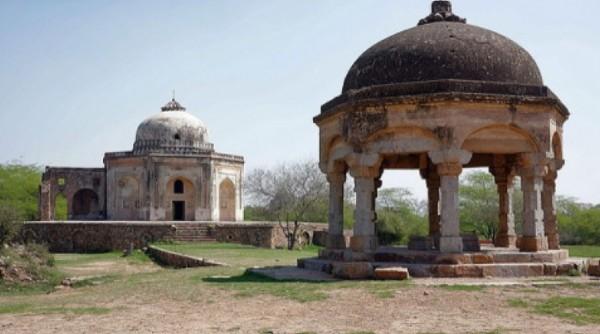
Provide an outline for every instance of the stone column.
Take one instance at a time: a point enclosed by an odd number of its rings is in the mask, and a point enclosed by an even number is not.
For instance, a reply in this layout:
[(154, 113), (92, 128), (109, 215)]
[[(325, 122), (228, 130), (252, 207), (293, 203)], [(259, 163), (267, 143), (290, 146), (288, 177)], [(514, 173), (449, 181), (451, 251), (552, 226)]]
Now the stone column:
[[(345, 159), (350, 168), (349, 171), (355, 182), (356, 203), (354, 228), (353, 235), (350, 240), (350, 247), (353, 252), (362, 253), (367, 258), (377, 250), (377, 239), (375, 223), (376, 219), (375, 206), (375, 200), (378, 188), (381, 184), (379, 180), (380, 176), (380, 167), (382, 162), (382, 158), (379, 154), (353, 153)], [(360, 258), (360, 256), (353, 257), (356, 258)]]
[(346, 178), (345, 173), (330, 173), (326, 176), (330, 186), (329, 199), (328, 230), (327, 249), (345, 249), (346, 245), (343, 226), (344, 218), (343, 214), (344, 200), (344, 186)]
[(429, 231), (429, 236), (434, 237), (440, 237), (440, 216), (439, 212), (440, 190), (440, 176), (436, 173), (428, 177), (426, 182), (428, 190), (428, 209)]
[(441, 206), (440, 213), (441, 219), (439, 249), (441, 253), (456, 253), (463, 252), (463, 241), (460, 232), (458, 187), (459, 189), (459, 176), (462, 171), (462, 166), (470, 161), (473, 153), (459, 149), (451, 148), (444, 150), (429, 152), (429, 156), (432, 162), (437, 165), (437, 172), (440, 177), (441, 195), (440, 202)]
[(544, 213), (542, 205), (543, 177), (545, 173), (545, 168), (540, 159), (532, 155), (523, 155), (520, 170), (523, 195), (523, 235), (521, 239), (519, 247), (522, 252), (535, 252), (548, 249), (548, 245), (544, 230)]
[(558, 231), (555, 195), (557, 172), (555, 171), (549, 170), (543, 181), (542, 204), (544, 220), (544, 229), (548, 244), (548, 249), (560, 249), (560, 240)]
[(499, 197), (499, 219), (498, 232), (494, 241), (495, 247), (515, 248), (517, 237), (515, 231), (515, 224), (514, 219), (512, 194), (514, 178), (512, 167), (506, 165), (503, 160), (502, 165), (497, 165), (489, 169), (495, 177), (495, 180)]
[(356, 205), (355, 214), (354, 232), (351, 241), (351, 247), (353, 251), (369, 253), (375, 251), (377, 247), (377, 239), (375, 225), (376, 216), (374, 203), (375, 201), (376, 181), (374, 176), (360, 176), (355, 178)]
[(439, 247), (440, 252), (447, 253), (459, 253), (463, 251), (463, 242), (460, 233), (459, 210), (459, 199), (458, 195), (459, 181), (459, 176), (462, 170), (462, 165), (458, 163), (444, 163), (438, 165), (438, 172), (440, 176), (441, 194), (441, 223)]
[(51, 221), (55, 220), (54, 213), (55, 215), (55, 202), (56, 194), (53, 193), (53, 188), (50, 180), (42, 180), (42, 181), (39, 187), (39, 209), (40, 221)]

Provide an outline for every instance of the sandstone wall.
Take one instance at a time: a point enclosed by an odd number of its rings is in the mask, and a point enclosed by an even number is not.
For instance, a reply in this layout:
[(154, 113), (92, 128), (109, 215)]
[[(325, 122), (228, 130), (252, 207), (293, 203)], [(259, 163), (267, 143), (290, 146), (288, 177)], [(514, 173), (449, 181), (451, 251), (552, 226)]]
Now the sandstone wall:
[[(208, 239), (213, 239), (218, 242), (242, 244), (265, 248), (284, 248), (288, 246), (284, 231), (279, 224), (264, 222), (226, 223), (202, 222), (129, 222), (105, 221), (99, 222), (77, 221), (67, 222), (26, 222), (21, 233), (23, 239), (48, 245), (52, 252), (97, 252), (128, 249), (131, 242), (135, 248), (142, 248), (153, 242), (164, 240), (173, 240), (178, 241), (178, 237), (188, 235), (184, 229), (195, 228), (200, 229), (204, 227), (206, 231), (202, 231)], [(308, 244), (325, 245), (327, 224), (302, 223), (298, 234), (302, 245)]]
[(141, 248), (152, 242), (173, 238), (176, 229), (170, 224), (146, 222), (27, 222), (23, 227), (21, 234), (24, 240), (48, 245), (51, 252), (98, 252), (127, 249), (132, 242), (135, 248)]

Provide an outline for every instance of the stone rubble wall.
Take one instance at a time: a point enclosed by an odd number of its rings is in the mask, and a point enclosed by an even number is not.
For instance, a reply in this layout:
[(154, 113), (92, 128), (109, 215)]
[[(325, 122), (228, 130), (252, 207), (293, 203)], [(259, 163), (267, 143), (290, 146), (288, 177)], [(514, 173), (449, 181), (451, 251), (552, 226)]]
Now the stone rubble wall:
[[(242, 244), (265, 248), (284, 248), (288, 246), (284, 231), (279, 224), (266, 222), (223, 223), (209, 222), (178, 223), (170, 222), (99, 221), (70, 221), (68, 222), (25, 222), (21, 232), (21, 238), (26, 241), (49, 245), (49, 249), (54, 252), (99, 252), (129, 249), (131, 243), (136, 250), (142, 248), (153, 242), (175, 240), (178, 225), (205, 225), (209, 228), (210, 236), (218, 242)], [(321, 246), (325, 246), (327, 224), (301, 223), (299, 235), (301, 244), (315, 244)]]
[(143, 222), (29, 222), (24, 224), (20, 235), (24, 241), (46, 244), (51, 252), (102, 252), (114, 250), (124, 250), (129, 248), (131, 244), (137, 249), (144, 247), (150, 243), (162, 240), (167, 240), (173, 237), (175, 233), (175, 229), (173, 225), (161, 223)]

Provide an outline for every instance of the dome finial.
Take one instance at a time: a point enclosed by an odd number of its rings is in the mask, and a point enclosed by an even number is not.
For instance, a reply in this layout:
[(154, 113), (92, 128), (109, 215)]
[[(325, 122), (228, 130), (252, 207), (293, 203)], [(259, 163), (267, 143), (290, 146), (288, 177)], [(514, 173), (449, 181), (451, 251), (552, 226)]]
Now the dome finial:
[(432, 13), (428, 16), (420, 21), (417, 25), (422, 25), (430, 23), (445, 21), (451, 22), (466, 23), (466, 19), (460, 17), (452, 13), (452, 5), (450, 1), (432, 1)]
[(173, 96), (171, 101), (170, 101), (160, 109), (164, 112), (171, 111), (184, 111), (187, 109), (184, 107), (175, 100), (175, 93), (173, 90)]

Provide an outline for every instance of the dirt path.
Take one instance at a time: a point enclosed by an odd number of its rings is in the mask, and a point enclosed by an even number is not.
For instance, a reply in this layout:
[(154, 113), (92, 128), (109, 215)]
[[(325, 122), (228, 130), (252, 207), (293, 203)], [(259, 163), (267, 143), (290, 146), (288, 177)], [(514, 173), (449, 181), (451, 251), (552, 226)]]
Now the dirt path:
[[(248, 298), (233, 297), (230, 292), (214, 289), (200, 296), (200, 301), (194, 303), (169, 300), (159, 300), (149, 303), (138, 302), (136, 296), (124, 296), (107, 305), (98, 305), (114, 309), (109, 314), (92, 316), (46, 315), (25, 316), (17, 315), (0, 315), (0, 333), (221, 333), (258, 333), (271, 331), (275, 333), (350, 333), (358, 331), (368, 331), (376, 333), (558, 333), (600, 333), (600, 326), (580, 326), (552, 317), (533, 314), (523, 309), (507, 306), (507, 298), (541, 298), (565, 293), (558, 289), (541, 290), (537, 292), (513, 288), (488, 288), (483, 291), (449, 291), (438, 288), (418, 285), (397, 291), (393, 298), (383, 299), (361, 289), (346, 289), (331, 291), (328, 299), (324, 301), (303, 303), (267, 296)], [(571, 294), (600, 297), (600, 291), (572, 290)]]

